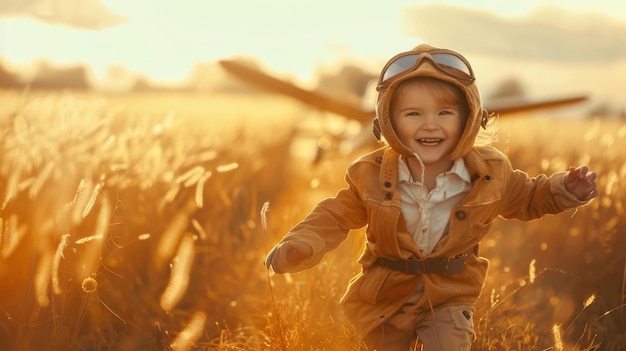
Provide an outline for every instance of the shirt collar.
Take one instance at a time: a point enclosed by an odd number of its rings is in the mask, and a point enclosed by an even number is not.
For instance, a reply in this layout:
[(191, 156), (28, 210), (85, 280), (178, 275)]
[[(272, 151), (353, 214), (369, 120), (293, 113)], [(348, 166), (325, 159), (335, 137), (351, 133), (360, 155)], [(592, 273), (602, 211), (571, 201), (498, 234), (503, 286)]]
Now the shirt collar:
[[(438, 177), (443, 176), (454, 175), (458, 176), (462, 180), (471, 184), (471, 177), (463, 159), (464, 158), (459, 158), (454, 161), (453, 165), (450, 170), (438, 175)], [(398, 163), (398, 180), (399, 182), (403, 181), (410, 182), (411, 175), (404, 155), (400, 155), (400, 159)]]

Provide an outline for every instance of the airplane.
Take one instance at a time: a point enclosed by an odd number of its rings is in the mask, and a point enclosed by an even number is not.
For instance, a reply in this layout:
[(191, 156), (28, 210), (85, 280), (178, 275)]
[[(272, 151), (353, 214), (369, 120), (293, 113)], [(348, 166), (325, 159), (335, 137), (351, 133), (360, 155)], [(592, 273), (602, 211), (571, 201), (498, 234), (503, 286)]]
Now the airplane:
[[(317, 151), (312, 161), (315, 165), (327, 154), (332, 150), (340, 151), (343, 156), (359, 149), (374, 146), (375, 140), (371, 133), (371, 122), (375, 116), (375, 111), (366, 109), (351, 103), (347, 103), (320, 93), (300, 87), (288, 81), (279, 79), (261, 70), (234, 60), (221, 60), (217, 63), (229, 73), (249, 84), (263, 90), (291, 97), (315, 109), (343, 116), (351, 121), (355, 121), (361, 124), (361, 128), (355, 133), (352, 127), (352, 132), (344, 130), (339, 132), (327, 132), (308, 135), (318, 139)], [(486, 103), (484, 107), (489, 113), (501, 117), (506, 117), (523, 112), (554, 108), (580, 103), (588, 99), (588, 95), (573, 95), (562, 97), (530, 101), (521, 96), (512, 96), (496, 99), (490, 103)], [(304, 131), (300, 136), (308, 136)]]

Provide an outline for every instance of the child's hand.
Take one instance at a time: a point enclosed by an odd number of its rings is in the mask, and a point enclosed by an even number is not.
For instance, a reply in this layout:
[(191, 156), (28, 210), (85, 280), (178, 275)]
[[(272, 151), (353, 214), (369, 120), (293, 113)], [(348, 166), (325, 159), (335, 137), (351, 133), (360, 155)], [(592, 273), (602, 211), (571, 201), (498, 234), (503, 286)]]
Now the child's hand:
[(587, 166), (582, 166), (575, 168), (571, 166), (565, 180), (565, 186), (568, 191), (577, 197), (580, 201), (587, 201), (592, 199), (598, 195), (596, 180), (597, 176), (596, 172), (589, 171)]
[(312, 255), (312, 248), (307, 244), (295, 241), (293, 242), (285, 242), (275, 249), (273, 254), (269, 259), (268, 266), (271, 265), (276, 273), (284, 273), (288, 266), (295, 266)]

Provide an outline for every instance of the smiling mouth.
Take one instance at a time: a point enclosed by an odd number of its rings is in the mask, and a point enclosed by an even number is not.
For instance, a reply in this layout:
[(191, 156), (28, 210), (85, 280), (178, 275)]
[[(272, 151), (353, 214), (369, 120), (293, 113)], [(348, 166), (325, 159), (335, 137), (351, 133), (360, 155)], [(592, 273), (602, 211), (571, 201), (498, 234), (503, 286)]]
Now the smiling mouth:
[(433, 146), (438, 144), (442, 142), (443, 141), (442, 139), (434, 138), (423, 138), (417, 140), (419, 143), (427, 146)]

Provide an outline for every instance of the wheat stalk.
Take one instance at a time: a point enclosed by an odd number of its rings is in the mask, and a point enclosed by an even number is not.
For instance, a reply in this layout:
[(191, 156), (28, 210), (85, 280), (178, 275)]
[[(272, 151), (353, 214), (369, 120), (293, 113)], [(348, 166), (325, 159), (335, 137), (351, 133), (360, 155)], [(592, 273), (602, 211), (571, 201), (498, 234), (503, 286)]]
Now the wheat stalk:
[(0, 209), (4, 210), (11, 199), (17, 194), (18, 190), (17, 190), (21, 175), (21, 163), (18, 163), (17, 167), (10, 175), (6, 190), (6, 195), (4, 200)]
[(189, 281), (189, 275), (190, 273), (194, 255), (194, 239), (192, 234), (187, 233), (182, 238), (176, 255), (171, 264), (172, 267), (168, 284), (161, 296), (160, 303), (161, 308), (166, 311), (171, 311), (180, 300), (186, 291)]
[(78, 187), (75, 193), (74, 197), (72, 201), (72, 204), (76, 204), (77, 201), (85, 186), (85, 179), (81, 179), (79, 183)]
[(8, 258), (13, 252), (17, 247), (22, 240), (26, 236), (27, 230), (27, 226), (24, 224), (18, 226), (18, 216), (15, 214), (11, 214), (9, 220), (5, 220), (5, 224), (6, 240), (6, 245), (2, 247), (1, 255), (0, 256), (4, 259)]
[(99, 194), (102, 189), (102, 183), (97, 183), (83, 211), (82, 216), (84, 218), (86, 218), (88, 214), (89, 214), (95, 203)]
[(556, 324), (552, 326), (552, 332), (554, 340), (554, 350), (557, 351), (563, 351), (563, 342), (561, 336), (560, 330), (560, 326)]
[(101, 254), (104, 243), (107, 236), (112, 210), (112, 206), (110, 202), (109, 197), (105, 194), (102, 199), (99, 211), (97, 216), (93, 235), (89, 237), (78, 240), (77, 243), (83, 243), (92, 242), (91, 244), (84, 247), (80, 260), (77, 264), (76, 268), (77, 270), (76, 275), (78, 280), (82, 280), (94, 274), (96, 271), (101, 260)]
[(173, 342), (172, 341), (171, 348), (175, 351), (186, 351), (192, 348), (192, 347), (196, 341), (202, 334), (207, 317), (205, 313), (201, 311), (196, 311), (193, 315), (191, 319), (184, 329), (178, 334)]
[(74, 224), (78, 224), (84, 219), (84, 215), (85, 211), (88, 207), (88, 203), (90, 200), (90, 193), (94, 194), (93, 193), (93, 189), (94, 185), (92, 181), (88, 179), (82, 179), (80, 182), (73, 201), (74, 206), (71, 217)]
[(261, 217), (261, 221), (262, 227), (263, 229), (267, 230), (267, 213), (269, 212), (270, 208), (270, 203), (269, 201), (265, 201), (263, 205), (260, 213)]
[(56, 295), (62, 294), (63, 292), (60, 286), (59, 274), (59, 270), (61, 259), (65, 259), (64, 252), (65, 248), (68, 246), (71, 235), (68, 233), (62, 235), (53, 260), (52, 267), (52, 282), (53, 290)]
[(239, 165), (237, 162), (233, 162), (231, 163), (217, 166), (217, 172), (219, 173), (223, 173), (231, 171), (236, 169), (240, 166)]
[(197, 181), (195, 196), (196, 205), (199, 209), (203, 207), (203, 200), (204, 186), (207, 179), (211, 177), (212, 173), (211, 171), (208, 171), (201, 175)]
[(178, 245), (179, 240), (182, 234), (183, 234), (189, 223), (190, 214), (196, 209), (195, 201), (189, 201), (185, 207), (176, 212), (164, 231), (157, 246), (155, 256), (155, 262), (159, 268), (163, 262), (171, 259), (174, 254), (174, 250)]
[(183, 183), (185, 187), (188, 187), (194, 184), (198, 181), (205, 171), (205, 169), (201, 166), (195, 166), (195, 167), (186, 172), (177, 178), (176, 178), (175, 182), (181, 184), (179, 183)]

